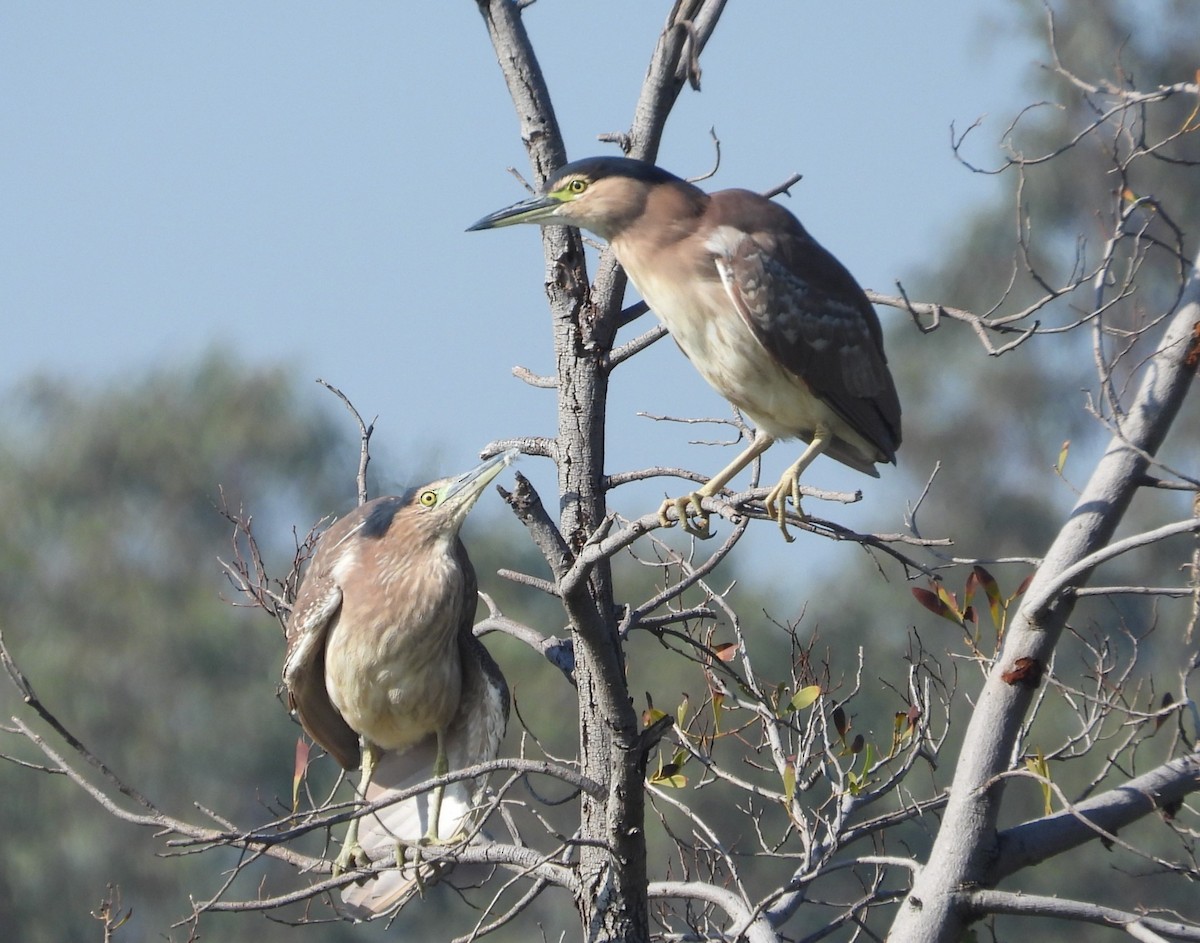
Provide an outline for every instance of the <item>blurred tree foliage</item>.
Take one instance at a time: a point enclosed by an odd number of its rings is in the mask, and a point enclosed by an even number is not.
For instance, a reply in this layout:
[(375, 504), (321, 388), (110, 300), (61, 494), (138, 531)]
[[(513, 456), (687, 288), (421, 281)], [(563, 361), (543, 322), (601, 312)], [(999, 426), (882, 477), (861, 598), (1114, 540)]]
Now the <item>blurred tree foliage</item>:
[[(194, 818), (194, 802), (242, 824), (262, 824), (289, 804), (292, 746), (299, 731), (276, 698), (283, 646), (276, 624), (260, 612), (234, 606), (218, 560), (231, 557), (231, 528), (220, 512), (221, 503), (250, 512), (270, 576), (284, 576), (309, 527), (353, 504), (358, 445), (345, 414), (313, 401), (282, 369), (252, 368), (214, 354), (189, 367), (174, 367), (98, 385), (41, 375), (20, 383), (0, 403), (0, 500), (6, 512), (0, 539), (0, 590), (5, 638), (41, 699), (114, 773), (169, 813)], [(102, 938), (102, 928), (92, 916), (112, 883), (134, 916), (114, 937), (122, 943), (188, 938), (188, 927), (170, 927), (189, 913), (189, 898), (217, 890), (221, 880), (213, 855), (158, 858), (163, 848), (148, 832), (113, 818), (64, 777), (49, 777), (0, 761), (0, 822), (5, 862), (0, 871), (0, 923), (9, 939), (40, 943)], [(517, 708), (544, 749), (572, 755), (576, 727), (568, 682), (529, 649), (509, 638), (493, 634), (488, 641), (509, 677)], [(471, 521), (467, 534), (483, 588), (503, 611), (549, 630), (563, 617), (556, 601), (495, 578), (501, 565), (537, 572), (537, 554), (505, 511), (484, 506), (474, 518), (503, 517), (512, 530)], [(296, 931), (258, 916), (207, 917), (208, 930), (282, 941)], [(428, 931), (449, 907), (471, 920), (460, 899), (438, 888), (427, 907), (410, 908), (402, 918), (408, 932)], [(681, 696), (683, 662), (665, 671), (644, 664), (645, 686)], [(31, 719), (6, 679), (0, 686), (0, 713)], [(41, 760), (19, 737), (4, 736), (0, 748), (34, 764)], [(323, 926), (322, 939), (337, 941), (361, 932), (343, 923)], [(547, 907), (544, 923), (573, 930), (573, 914)], [(655, 579), (653, 568), (631, 564), (625, 577), (643, 587)], [(333, 784), (333, 764), (325, 760), (311, 774), (321, 788)], [(522, 724), (513, 718), (508, 753), (519, 749)], [(286, 869), (267, 865), (267, 879), (295, 880)]]
[[(987, 359), (974, 333), (957, 324), (946, 324), (932, 335), (901, 329), (889, 335), (889, 355), (905, 398), (905, 455), (943, 461), (924, 521), (929, 534), (947, 532), (951, 522), (963, 555), (996, 556), (1040, 553), (1062, 513), (1073, 504), (1072, 468), (1089, 468), (1109, 433), (1087, 413), (1088, 396), (1099, 397), (1090, 330), (1036, 336), (1012, 353)], [(1018, 230), (1033, 219), (1025, 235), (1033, 268), (1052, 285), (1065, 284), (1076, 265), (1095, 266), (1117, 206), (1130, 195), (1154, 197), (1160, 209), (1143, 211), (1149, 235), (1163, 246), (1148, 256), (1144, 288), (1108, 313), (1108, 326), (1134, 329), (1169, 310), (1180, 288), (1180, 261), (1174, 254), (1175, 224), (1185, 229), (1184, 265), (1196, 252), (1195, 208), (1200, 205), (1200, 140), (1191, 133), (1153, 159), (1134, 162), (1125, 178), (1112, 172), (1113, 154), (1129, 146), (1105, 131), (1029, 171), (1023, 180), (1011, 166), (1005, 172), (1003, 197), (957, 227), (962, 236), (928, 254), (928, 266), (905, 281), (910, 298), (937, 300), (982, 314), (998, 304), (1000, 315), (1022, 309), (1043, 292), (1014, 250)], [(1199, 66), (1194, 39), (1200, 32), (1200, 4), (1175, 0), (1161, 20), (1147, 16), (1141, 5), (1104, 0), (1093, 3), (1053, 3), (1058, 54), (1064, 65), (1088, 82), (1137, 83), (1139, 88), (1190, 80)], [(1052, 152), (1098, 117), (1067, 80), (1055, 72), (1047, 40), (1047, 7), (1039, 0), (1011, 0), (1002, 27), (1033, 35), (1035, 48), (1045, 49), (1041, 68), (1031, 69), (1029, 101), (1045, 103), (1026, 112), (1010, 137), (1005, 132), (1015, 115), (988, 115), (960, 148), (963, 159), (984, 170), (999, 169), (1010, 149), (1029, 157)], [(1190, 442), (1199, 425), (1195, 413), (1181, 417), (1162, 459), (1195, 454)], [(1067, 297), (1038, 314), (1043, 328), (1069, 322), (1076, 317)], [(1171, 128), (1185, 127), (1194, 104), (1180, 97), (1161, 106)], [(1064, 440), (1072, 441), (1063, 482), (1053, 470)], [(930, 464), (917, 468), (902, 458), (903, 467), (927, 475)]]
[[(900, 465), (915, 477), (929, 474), (936, 458), (942, 464), (919, 519), (925, 535), (954, 534), (956, 556), (988, 558), (1041, 555), (1111, 434), (1088, 410), (1101, 399), (1090, 329), (1034, 337), (1013, 352), (989, 359), (972, 331), (955, 322), (929, 334), (895, 329), (889, 336), (889, 354), (905, 406), (905, 439)], [(1004, 196), (957, 227), (962, 237), (929, 253), (927, 267), (904, 281), (913, 300), (935, 299), (982, 314), (999, 303), (999, 314), (1020, 310), (1044, 292), (1013, 249), (1018, 231), (1034, 218), (1024, 234), (1032, 267), (1051, 285), (1065, 284), (1074, 268), (1095, 266), (1122, 200), (1150, 196), (1156, 204), (1128, 223), (1160, 244), (1147, 255), (1140, 290), (1106, 314), (1107, 326), (1135, 330), (1170, 311), (1181, 286), (1180, 268), (1197, 252), (1196, 210), (1200, 205), (1200, 139), (1191, 133), (1161, 152), (1156, 160), (1138, 159), (1124, 176), (1112, 172), (1114, 154), (1126, 153), (1129, 143), (1106, 131), (1020, 176), (1011, 166), (1004, 173)], [(1162, 19), (1149, 16), (1143, 5), (1100, 0), (1093, 3), (1052, 3), (1057, 51), (1061, 64), (1088, 83), (1136, 84), (1142, 89), (1194, 79), (1200, 66), (1195, 39), (1200, 33), (1200, 5), (1182, 0), (1156, 5)], [(1127, 658), (1137, 638), (1139, 665), (1123, 691), (1129, 703), (1150, 709), (1168, 689), (1178, 698), (1178, 660), (1191, 603), (1118, 595), (1081, 601), (1071, 622), (1078, 640), (1063, 642), (1054, 669), (1064, 680), (1084, 686), (1096, 673), (1079, 638), (1095, 640), (1112, 659)], [(1015, 115), (991, 115), (966, 137), (960, 154), (976, 168), (999, 169), (1009, 148), (1027, 157), (1050, 153), (1096, 119), (1099, 115), (1055, 69), (1048, 43), (1047, 6), (1040, 0), (1012, 0), (991, 26), (1029, 33), (1044, 50), (1043, 68), (1031, 70), (1029, 102), (1045, 102), (1026, 113), (1009, 136), (1005, 130)], [(1022, 890), (1085, 899), (1106, 883), (1130, 889), (1134, 903), (1141, 899), (1124, 868), (1141, 875), (1149, 869), (1090, 849), (1064, 856), (1059, 867), (1035, 869), (1019, 879)], [(1106, 566), (1101, 583), (1160, 586), (1179, 582), (1180, 538)], [(1132, 532), (1190, 516), (1191, 493), (1141, 498), (1132, 507), (1122, 532)], [(1200, 415), (1185, 407), (1159, 457), (1165, 464), (1196, 474)], [(995, 922), (1000, 939), (1018, 932), (1026, 939), (1059, 939), (1061, 924), (1011, 917)], [(1068, 757), (1048, 770), (1070, 798), (1089, 788), (1090, 763), (1072, 764)], [(1162, 105), (1162, 123), (1146, 136), (1154, 140), (1195, 121), (1194, 98)], [(1072, 731), (1073, 715), (1057, 709), (1042, 714), (1030, 742), (1057, 743)], [(1077, 318), (1070, 297), (1052, 303), (1037, 316), (1045, 328)], [(1172, 840), (1151, 820), (1124, 836), (1150, 849)], [(1018, 563), (991, 567), (1007, 592), (1014, 588), (1032, 567)], [(909, 616), (927, 640), (944, 637), (946, 622), (923, 614)], [(851, 601), (855, 611), (878, 611), (878, 593), (867, 592)], [(1040, 799), (1030, 787), (1025, 811), (1035, 817)], [(1061, 477), (1054, 468), (1066, 441), (1071, 444)], [(1144, 763), (1163, 759), (1157, 747), (1147, 745)], [(1181, 881), (1174, 899), (1182, 906), (1190, 893)], [(1124, 365), (1127, 370), (1142, 364), (1139, 347)], [(1159, 881), (1153, 893), (1166, 894), (1170, 883)], [(1176, 226), (1184, 233), (1180, 260)]]
[[(100, 386), (45, 376), (24, 381), (0, 405), (0, 600), (0, 627), (41, 697), (116, 773), (168, 810), (188, 818), (194, 801), (243, 823), (260, 823), (287, 801), (294, 727), (275, 697), (283, 643), (270, 619), (229, 605), (217, 557), (228, 556), (230, 529), (217, 510), (221, 498), (250, 512), (273, 574), (286, 572), (294, 549), (291, 533), (351, 505), (357, 449), (344, 418), (304, 397), (283, 370), (253, 369), (214, 355), (187, 369), (170, 368)], [(1071, 454), (1092, 456), (1108, 436), (1083, 408), (1097, 381), (1086, 332), (1038, 337), (1000, 359), (986, 359), (971, 331), (949, 324), (930, 336), (893, 330), (888, 347), (904, 398), (906, 433), (901, 465), (919, 479), (936, 456), (944, 462), (921, 519), (926, 534), (955, 533), (962, 556), (1038, 555), (1073, 497), (1071, 457), (1061, 478), (1053, 470), (1063, 440), (1072, 440)], [(113, 819), (68, 782), (0, 763), (1, 922), (6, 938), (34, 943), (102, 938), (91, 911), (114, 882), (135, 917), (115, 938), (123, 943), (189, 936), (187, 928), (167, 929), (222, 880), (208, 855), (162, 860), (152, 836)], [(1036, 207), (1040, 223), (1030, 237), (1031, 258), (1051, 282), (1063, 280), (1095, 234), (1078, 228), (1110, 210), (1123, 189), (1156, 197), (1164, 215), (1150, 229), (1170, 244), (1169, 215), (1200, 207), (1200, 173), (1167, 159), (1125, 181), (1108, 174), (1112, 142), (1098, 137), (1019, 182), (1010, 170), (1006, 200), (963, 222), (970, 234), (928, 256), (941, 260), (905, 282), (913, 299), (938, 298), (979, 312), (992, 307), (1019, 274), (1001, 310), (1021, 308), (1037, 291), (1011, 252), (1019, 205)], [(1200, 4), (1175, 0), (1169, 24), (1139, 23), (1136, 4), (1060, 4), (1056, 14), (1060, 57), (1090, 80), (1133, 75), (1143, 87), (1193, 76)], [(827, 640), (848, 624), (877, 639), (857, 723), (886, 748), (891, 712), (904, 707), (878, 678), (903, 671), (904, 630), (915, 623), (933, 647), (958, 645), (947, 626), (916, 607), (899, 612), (873, 575), (858, 574), (812, 601), (801, 636), (817, 625)], [(561, 707), (574, 701), (563, 678), (516, 641), (492, 635), (487, 641), (509, 676), (517, 709), (546, 749), (571, 755), (577, 726)], [(495, 578), (498, 566), (535, 571), (535, 556), (520, 532), (476, 525), (467, 534), (482, 586), (506, 613), (550, 633), (562, 614), (557, 602)], [(657, 707), (672, 713), (685, 694), (698, 704), (706, 694), (702, 671), (679, 658), (658, 658), (658, 645), (641, 637), (630, 647), (631, 690), (650, 693)], [(1091, 119), (1054, 72), (1039, 72), (1034, 95), (1070, 105), (1036, 110), (1018, 129), (1013, 142), (1030, 155)], [(1107, 636), (1120, 648), (1124, 628), (1140, 637), (1173, 609), (1123, 599), (1079, 608), (1077, 630)], [(1161, 275), (1152, 294), (1130, 298), (1113, 317), (1132, 327), (1165, 310), (1178, 282), (1169, 251), (1151, 258)], [(796, 619), (805, 607), (791, 586), (770, 591), (749, 580), (734, 593), (743, 613)], [(228, 938), (295, 939), (298, 930), (257, 917), (207, 918), (208, 931)], [(1112, 879), (1093, 849), (1071, 872), (1045, 870), (1046, 890), (1069, 895), (1079, 882)], [(764, 664), (773, 646), (790, 663), (789, 633), (758, 616), (747, 629)], [(1182, 417), (1162, 457), (1194, 466), (1198, 419)], [(464, 918), (462, 901), (434, 892), (431, 902), (405, 911), (405, 926), (418, 930), (445, 915), (440, 899)], [(1011, 0), (1012, 28), (1045, 33), (1045, 10), (1032, 0)], [(979, 165), (995, 164), (989, 124), (968, 138), (963, 152)], [(1152, 551), (1126, 564), (1130, 583), (1162, 583)], [(561, 912), (540, 914), (549, 937), (575, 931), (575, 917), (564, 900)], [(659, 578), (644, 556), (617, 574), (626, 586)], [(706, 818), (735, 815), (702, 790), (686, 799)], [(854, 652), (828, 657), (834, 683), (855, 674)], [(334, 943), (372, 933), (329, 923), (316, 932)], [(1029, 566), (996, 567), (1005, 591), (1016, 588)], [(12, 687), (0, 683), (0, 711), (6, 717), (20, 709)], [(522, 744), (521, 722), (514, 715), (506, 754)], [(32, 750), (7, 736), (3, 746), (36, 763)], [(1071, 318), (1065, 306), (1045, 312), (1044, 323)], [(672, 847), (658, 831), (651, 857)], [(1031, 815), (1042, 799), (1030, 788)]]
[[(29, 379), (7, 395), (0, 418), (0, 501), (6, 513), (0, 538), (0, 593), (4, 634), (41, 698), (119, 776), (162, 806), (185, 814), (193, 801), (237, 817), (261, 819), (261, 804), (288, 792), (290, 722), (274, 697), (282, 641), (268, 622), (228, 605), (217, 557), (228, 554), (230, 529), (217, 510), (222, 499), (254, 508), (271, 559), (284, 568), (292, 556), (290, 522), (310, 522), (352, 499), (354, 456), (326, 413), (300, 407), (300, 398), (282, 370), (253, 370), (214, 355), (187, 369), (171, 368), (99, 386), (43, 376)], [(0, 823), (6, 861), (0, 871), (0, 923), (8, 939), (45, 943), (103, 938), (90, 913), (104, 895), (106, 881), (119, 885), (135, 914), (118, 939), (161, 939), (172, 921), (187, 913), (187, 895), (213, 886), (210, 866), (190, 858), (163, 863), (148, 835), (114, 820), (63, 778), (34, 775), (7, 762), (0, 766)], [(0, 703), (6, 718), (19, 707), (13, 687), (4, 682)]]

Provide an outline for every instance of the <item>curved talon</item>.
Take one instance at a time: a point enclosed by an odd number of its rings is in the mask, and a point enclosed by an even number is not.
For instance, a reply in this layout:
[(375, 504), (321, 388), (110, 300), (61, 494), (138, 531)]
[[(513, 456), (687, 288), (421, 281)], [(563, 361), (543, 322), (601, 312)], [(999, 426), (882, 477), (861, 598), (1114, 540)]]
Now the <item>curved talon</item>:
[(355, 840), (352, 844), (345, 844), (333, 864), (333, 876), (337, 877), (349, 871), (356, 870), (370, 866), (371, 862), (369, 857), (361, 845)]
[(414, 848), (397, 841), (395, 852), (396, 856), (397, 867), (403, 877), (410, 862), (408, 851), (412, 851), (411, 863), (412, 869), (412, 880), (419, 896), (423, 899), (425, 895), (425, 880), (422, 871), (422, 860), (421, 847), (428, 842), (427, 837), (423, 837)]
[(783, 475), (778, 483), (767, 495), (764, 500), (764, 508), (769, 516), (777, 522), (786, 541), (793, 542), (795, 538), (790, 535), (787, 529), (787, 499), (791, 499), (797, 515), (803, 520), (808, 519), (801, 506), (798, 478), (791, 475), (790, 471)]
[[(712, 535), (709, 525), (709, 513), (702, 508), (701, 501), (705, 495), (700, 490), (675, 498), (667, 498), (659, 508), (658, 517), (661, 524), (667, 527), (673, 526), (675, 522), (668, 515), (668, 510), (674, 508), (683, 531), (700, 539), (709, 539)], [(694, 508), (695, 514), (688, 514), (689, 505)], [(700, 524), (693, 524), (693, 518)]]

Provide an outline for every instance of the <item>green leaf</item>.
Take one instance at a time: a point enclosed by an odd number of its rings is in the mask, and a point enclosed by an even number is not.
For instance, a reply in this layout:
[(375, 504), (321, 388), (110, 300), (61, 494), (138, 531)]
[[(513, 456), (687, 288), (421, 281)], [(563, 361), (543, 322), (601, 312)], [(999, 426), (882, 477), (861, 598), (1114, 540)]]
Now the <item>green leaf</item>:
[(785, 766), (783, 775), (784, 795), (786, 804), (791, 803), (795, 793), (796, 779), (796, 772), (794, 764), (789, 761)]
[(809, 685), (798, 690), (793, 696), (789, 702), (789, 708), (793, 711), (802, 710), (812, 705), (820, 696), (822, 692), (820, 685)]
[(958, 602), (953, 593), (951, 593), (941, 581), (935, 584), (936, 593), (955, 619), (961, 619), (961, 611), (959, 607)]
[(1062, 445), (1055, 465), (1055, 472), (1061, 477), (1068, 457), (1070, 446), (1070, 440), (1065, 440)]
[(1034, 756), (1025, 758), (1025, 765), (1030, 772), (1039, 777), (1044, 799), (1044, 815), (1052, 815), (1053, 808), (1052, 804), (1053, 792), (1051, 785), (1051, 779), (1048, 764), (1040, 749), (1039, 749)]
[(679, 766), (674, 763), (669, 763), (664, 766), (660, 766), (659, 770), (650, 776), (649, 780), (650, 784), (671, 788), (684, 788), (687, 782), (686, 777), (679, 773)]

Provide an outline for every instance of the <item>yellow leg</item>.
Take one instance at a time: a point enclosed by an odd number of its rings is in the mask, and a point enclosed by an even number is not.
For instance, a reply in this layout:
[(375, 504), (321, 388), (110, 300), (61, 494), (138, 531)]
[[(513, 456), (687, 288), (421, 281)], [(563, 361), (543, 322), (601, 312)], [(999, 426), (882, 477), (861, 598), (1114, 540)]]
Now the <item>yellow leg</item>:
[[(431, 799), (430, 821), (425, 838), (425, 842), (435, 844), (440, 842), (439, 822), (442, 803), (445, 789), (444, 785), (439, 785), (434, 788)], [(446, 753), (443, 732), (440, 728), (436, 733), (437, 750), (433, 770), (433, 777), (445, 776), (449, 772), (448, 758)]]
[(786, 528), (786, 501), (790, 497), (798, 514), (803, 518), (799, 485), (799, 476), (826, 447), (831, 436), (827, 427), (819, 424), (809, 445), (801, 456), (781, 477), (778, 483), (768, 494), (764, 500), (764, 506), (769, 516), (777, 521), (785, 538), (789, 543), (793, 540)]
[[(369, 866), (370, 862), (368, 857), (358, 841), (360, 818), (356, 817), (350, 821), (342, 849), (334, 863), (333, 872), (335, 876), (352, 869)], [(361, 772), (358, 790), (359, 796), (365, 803), (368, 789), (378, 758), (376, 747), (364, 738), (361, 741)]]
[[(431, 793), (430, 806), (430, 820), (425, 834), (413, 850), (410, 858), (404, 845), (398, 844), (396, 850), (397, 865), (402, 871), (410, 862), (413, 869), (413, 878), (418, 892), (423, 898), (425, 886), (421, 868), (422, 861), (421, 846), (442, 843), (439, 826), (445, 786), (438, 784)], [(445, 749), (444, 732), (439, 729), (436, 733), (437, 750), (432, 771), (432, 777), (444, 776), (449, 770), (448, 757)]]
[[(661, 505), (658, 516), (662, 526), (670, 526), (674, 523), (668, 516), (668, 510), (674, 508), (684, 531), (702, 539), (710, 537), (709, 516), (702, 508), (701, 499), (716, 495), (731, 479), (752, 462), (774, 442), (773, 438), (759, 431), (749, 446), (732, 462), (714, 476), (698, 490), (674, 499), (669, 498)], [(688, 512), (689, 504), (695, 509), (693, 515)], [(692, 523), (693, 517), (698, 521), (698, 525)]]

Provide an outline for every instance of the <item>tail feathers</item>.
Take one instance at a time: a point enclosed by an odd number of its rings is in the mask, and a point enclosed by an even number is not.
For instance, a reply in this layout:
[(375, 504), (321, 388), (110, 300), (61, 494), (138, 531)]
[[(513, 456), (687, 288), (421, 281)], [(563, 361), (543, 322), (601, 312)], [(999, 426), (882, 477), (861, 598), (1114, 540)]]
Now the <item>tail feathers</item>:
[[(397, 852), (397, 841), (414, 843), (428, 835), (434, 793), (430, 790), (386, 807), (361, 820), (358, 840), (371, 861), (383, 860)], [(404, 867), (390, 868), (360, 884), (346, 886), (341, 895), (348, 916), (362, 920), (389, 913), (417, 893), (419, 888), (413, 864)], [(374, 772), (367, 797), (372, 802), (420, 784), (430, 777), (436, 758), (436, 740), (432, 736), (402, 753), (387, 753), (382, 756)], [(445, 787), (438, 823), (438, 838), (449, 843), (470, 827), (484, 784), (482, 780), (454, 782)], [(431, 884), (446, 868), (445, 863), (426, 862), (420, 866), (422, 884)]]

